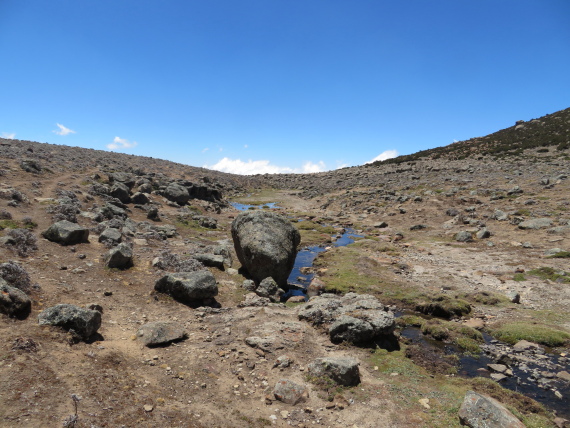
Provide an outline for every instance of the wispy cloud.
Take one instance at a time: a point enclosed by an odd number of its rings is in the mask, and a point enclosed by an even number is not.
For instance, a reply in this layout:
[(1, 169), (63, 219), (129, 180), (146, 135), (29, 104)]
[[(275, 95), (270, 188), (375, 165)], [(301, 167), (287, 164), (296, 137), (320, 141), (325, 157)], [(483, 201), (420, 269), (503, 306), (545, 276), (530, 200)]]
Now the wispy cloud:
[(131, 142), (126, 139), (121, 138), (117, 136), (117, 137), (114, 138), (113, 143), (108, 144), (106, 147), (109, 149), (113, 150), (120, 149), (133, 148), (137, 146), (139, 144), (135, 141)]
[(367, 162), (364, 162), (367, 164), (372, 163), (378, 161), (382, 161), (393, 158), (397, 157), (399, 154), (397, 150), (387, 150), (381, 153), (373, 159)]
[(73, 134), (77, 132), (75, 131), (70, 129), (61, 124), (57, 123), (56, 124), (59, 129), (60, 130), (53, 130), (54, 133), (61, 136), (65, 136), (69, 134)]
[(301, 168), (282, 167), (277, 165), (271, 164), (269, 160), (249, 160), (246, 162), (239, 159), (232, 159), (225, 157), (212, 166), (205, 165), (204, 167), (210, 169), (225, 172), (243, 175), (289, 173), (313, 173), (325, 171), (326, 167), (325, 163), (322, 161), (315, 163), (309, 161), (305, 162)]
[(248, 149), (246, 148), (250, 147), (246, 144), (244, 146), (244, 148)]
[(7, 139), (14, 139), (16, 134), (14, 133), (9, 133), (5, 132), (1, 134), (1, 137)]
[(202, 149), (202, 151), (200, 152), (204, 153), (208, 151), (209, 149), (210, 151), (210, 149), (206, 147), (207, 148)]

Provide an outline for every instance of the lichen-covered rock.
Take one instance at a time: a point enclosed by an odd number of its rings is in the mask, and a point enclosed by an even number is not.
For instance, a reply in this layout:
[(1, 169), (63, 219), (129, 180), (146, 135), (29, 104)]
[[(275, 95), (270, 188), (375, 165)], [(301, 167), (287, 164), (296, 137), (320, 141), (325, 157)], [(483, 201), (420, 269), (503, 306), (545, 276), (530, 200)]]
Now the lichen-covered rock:
[(107, 252), (104, 257), (105, 266), (109, 268), (126, 269), (133, 265), (133, 252), (131, 247), (127, 244), (121, 243)]
[(518, 224), (518, 228), (521, 229), (526, 230), (530, 229), (531, 230), (536, 230), (544, 228), (551, 227), (552, 225), (552, 220), (548, 218), (538, 218), (536, 219), (532, 219), (524, 221)]
[(392, 338), (395, 325), (394, 314), (383, 304), (373, 296), (354, 293), (348, 293), (342, 297), (326, 293), (319, 296), (312, 297), (307, 304), (301, 306), (298, 315), (299, 319), (308, 321), (317, 326), (321, 325), (328, 326), (328, 330), (331, 341), (337, 343), (345, 341), (357, 344), (369, 343), (379, 338)]
[(215, 278), (211, 272), (204, 270), (193, 272), (181, 272), (169, 274), (161, 278), (156, 282), (154, 287), (156, 291), (170, 295), (175, 299), (183, 303), (191, 303), (196, 301), (215, 297), (218, 293), (218, 288)]
[(108, 242), (113, 244), (114, 245), (119, 244), (122, 240), (122, 235), (119, 229), (109, 227), (104, 230), (101, 233), (98, 239), (99, 242)]
[(110, 195), (117, 199), (121, 202), (125, 204), (130, 203), (131, 201), (129, 187), (128, 187), (124, 184), (120, 182), (115, 182), (111, 187), (110, 191)]
[(281, 297), (284, 293), (284, 291), (278, 287), (277, 283), (270, 277), (269, 277), (262, 280), (258, 287), (255, 289), (255, 293), (261, 297), (268, 298), (274, 302), (279, 302)]
[(101, 313), (98, 311), (86, 309), (70, 304), (61, 304), (48, 308), (39, 314), (38, 319), (40, 325), (48, 325), (59, 326), (66, 330), (71, 330), (82, 338), (87, 339), (97, 332), (101, 325)]
[(190, 195), (187, 188), (177, 183), (173, 182), (173, 183), (168, 184), (163, 193), (163, 195), (169, 200), (177, 203), (180, 205), (184, 205), (190, 200)]
[(193, 258), (200, 262), (205, 266), (217, 268), (224, 271), (224, 257), (221, 255), (199, 253), (193, 255)]
[(286, 287), (288, 277), (293, 267), (301, 235), (289, 220), (275, 213), (262, 211), (254, 212), (245, 212), (238, 215), (232, 224), (232, 235), (237, 256), (243, 266), (257, 283), (268, 277), (272, 277), (280, 287)]
[(324, 376), (328, 377), (339, 385), (348, 386), (354, 386), (360, 383), (359, 363), (356, 359), (348, 357), (328, 357), (324, 358), (319, 358), (308, 365), (309, 374), (315, 377), (320, 377)]
[(464, 231), (460, 231), (454, 237), (456, 241), (461, 242), (472, 242), (473, 240), (472, 234), (470, 232)]
[(186, 338), (186, 333), (184, 329), (180, 324), (172, 322), (164, 322), (158, 321), (156, 322), (151, 322), (143, 325), (136, 333), (137, 339), (141, 341), (145, 346), (150, 347), (168, 344), (172, 342)]
[(307, 400), (309, 395), (306, 387), (287, 379), (280, 379), (277, 383), (273, 391), (273, 393), (276, 399), (287, 404), (294, 405)]
[(51, 225), (47, 230), (42, 233), (42, 236), (50, 241), (59, 243), (63, 245), (71, 245), (88, 242), (89, 230), (75, 223), (70, 222), (66, 220), (62, 220)]
[(4, 280), (0, 278), (0, 312), (12, 317), (23, 318), (27, 317), (31, 310), (31, 300), (24, 292), (10, 285)]
[(496, 400), (486, 395), (480, 394), (473, 391), (468, 391), (460, 408), (459, 413), (459, 418), (461, 423), (472, 428), (487, 428), (491, 427), (504, 428), (525, 428), (525, 425), (518, 419), (500, 403)]

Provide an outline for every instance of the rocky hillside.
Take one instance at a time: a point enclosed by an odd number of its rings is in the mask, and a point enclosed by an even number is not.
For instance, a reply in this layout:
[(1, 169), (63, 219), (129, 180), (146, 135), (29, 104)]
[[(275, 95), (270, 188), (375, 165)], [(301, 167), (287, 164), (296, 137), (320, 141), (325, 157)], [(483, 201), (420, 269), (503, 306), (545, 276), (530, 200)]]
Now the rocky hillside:
[[(316, 174), (241, 177), (150, 158), (15, 140), (0, 140), (0, 335), (0, 427), (261, 427), (265, 426), (382, 427), (442, 427), (477, 426), (483, 405), (496, 420), (505, 420), (513, 426), (542, 427), (567, 426), (570, 373), (570, 194), (569, 109), (477, 139), (377, 164)], [(254, 266), (268, 246), (289, 250), (278, 277), (263, 278), (279, 257)], [(241, 202), (257, 221), (239, 230), (245, 220), (230, 202)], [(302, 292), (283, 294), (292, 283), (308, 285), (309, 302)], [(285, 280), (300, 238), (295, 277)]]

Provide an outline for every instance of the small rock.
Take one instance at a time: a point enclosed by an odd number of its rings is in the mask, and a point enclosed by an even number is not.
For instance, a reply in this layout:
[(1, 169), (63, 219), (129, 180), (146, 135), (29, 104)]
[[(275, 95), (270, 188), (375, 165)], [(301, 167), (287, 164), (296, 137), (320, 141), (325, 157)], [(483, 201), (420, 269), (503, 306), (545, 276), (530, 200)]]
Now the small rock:
[(149, 347), (167, 344), (179, 340), (186, 338), (186, 333), (180, 324), (172, 322), (164, 322), (158, 321), (145, 324), (138, 330), (136, 336), (145, 346)]
[(305, 386), (297, 384), (294, 382), (287, 379), (280, 379), (276, 384), (273, 393), (276, 399), (287, 404), (294, 405), (307, 400), (309, 396), (307, 388)]

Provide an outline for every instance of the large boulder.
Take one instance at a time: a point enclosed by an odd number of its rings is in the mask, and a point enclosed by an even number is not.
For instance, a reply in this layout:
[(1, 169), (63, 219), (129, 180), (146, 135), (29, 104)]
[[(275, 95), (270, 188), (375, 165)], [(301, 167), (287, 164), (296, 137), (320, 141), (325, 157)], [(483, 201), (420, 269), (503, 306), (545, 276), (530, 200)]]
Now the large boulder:
[(299, 319), (308, 321), (314, 325), (328, 327), (329, 336), (332, 342), (339, 343), (344, 341), (356, 344), (364, 344), (385, 339), (392, 340), (395, 326), (394, 314), (374, 296), (349, 293), (342, 297), (326, 293), (319, 296), (312, 297), (309, 302), (301, 307), (298, 314)]
[(27, 317), (31, 310), (31, 300), (24, 292), (15, 287), (11, 286), (4, 280), (0, 278), (0, 312), (12, 317), (23, 318)]
[(154, 287), (156, 291), (170, 295), (175, 299), (183, 303), (192, 303), (196, 301), (215, 297), (218, 293), (218, 289), (215, 278), (211, 272), (206, 270), (192, 272), (181, 272), (168, 274), (161, 278), (156, 282)]
[(109, 268), (125, 269), (130, 268), (133, 264), (133, 252), (131, 247), (127, 244), (121, 243), (107, 252), (104, 257), (105, 266)]
[(94, 310), (86, 309), (70, 304), (59, 304), (43, 311), (39, 314), (38, 319), (40, 325), (48, 325), (59, 326), (66, 330), (71, 330), (82, 338), (87, 339), (97, 332), (101, 325), (101, 312)]
[(124, 184), (120, 182), (116, 182), (111, 186), (110, 193), (111, 196), (118, 199), (122, 203), (126, 204), (131, 202), (130, 192), (128, 187)]
[(460, 408), (459, 412), (459, 416), (461, 424), (474, 428), (486, 428), (490, 427), (505, 428), (525, 428), (525, 425), (518, 419), (500, 403), (496, 400), (486, 395), (480, 394), (473, 391), (468, 391)]
[(308, 365), (308, 369), (311, 376), (318, 377), (328, 377), (339, 385), (348, 386), (357, 386), (360, 382), (359, 364), (356, 359), (348, 357), (328, 357), (324, 358), (319, 358)]
[(172, 182), (164, 189), (163, 195), (169, 200), (177, 203), (180, 205), (184, 205), (190, 200), (190, 195), (187, 188), (177, 183)]
[(99, 242), (103, 242), (107, 243), (107, 242), (113, 245), (115, 245), (119, 244), (122, 240), (122, 235), (120, 230), (116, 228), (112, 228), (110, 227), (103, 230), (98, 239)]
[(50, 241), (59, 243), (63, 245), (71, 245), (88, 242), (89, 230), (75, 223), (70, 222), (66, 220), (62, 220), (51, 225), (47, 230), (42, 233), (42, 236)]
[(232, 224), (232, 235), (237, 256), (243, 266), (257, 283), (268, 277), (272, 277), (279, 286), (287, 287), (287, 279), (293, 267), (300, 239), (300, 235), (297, 229), (286, 218), (274, 213), (259, 210), (252, 212), (243, 212), (236, 217)]

